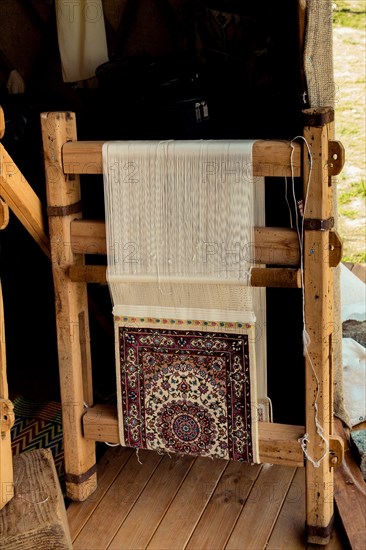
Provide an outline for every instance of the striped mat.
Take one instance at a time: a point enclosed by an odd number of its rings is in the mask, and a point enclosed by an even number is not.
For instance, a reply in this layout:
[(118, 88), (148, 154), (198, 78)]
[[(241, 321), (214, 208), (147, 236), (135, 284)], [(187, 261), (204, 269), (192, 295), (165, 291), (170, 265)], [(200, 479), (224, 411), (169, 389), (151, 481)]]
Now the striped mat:
[(38, 403), (20, 396), (12, 399), (14, 407), (15, 421), (14, 425), (11, 431), (12, 449), (13, 455), (17, 455), (23, 452), (43, 448), (47, 448), (51, 450), (59, 478), (62, 479), (64, 474), (64, 457), (62, 433), (61, 411), (61, 407), (60, 403), (54, 401)]

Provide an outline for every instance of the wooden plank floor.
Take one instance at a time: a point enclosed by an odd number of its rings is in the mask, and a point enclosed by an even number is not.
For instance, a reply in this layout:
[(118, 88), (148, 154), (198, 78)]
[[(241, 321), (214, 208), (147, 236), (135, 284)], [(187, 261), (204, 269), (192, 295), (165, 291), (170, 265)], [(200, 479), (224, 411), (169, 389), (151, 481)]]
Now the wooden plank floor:
[[(137, 454), (133, 450), (116, 447), (108, 450), (98, 464), (98, 490), (84, 503), (71, 503), (67, 511), (74, 549), (86, 550), (123, 549), (192, 550), (251, 549), (294, 550), (319, 547), (307, 545), (304, 536), (305, 506), (304, 483), (304, 469), (272, 465), (252, 465), (202, 458), (163, 456), (153, 452), (141, 451)], [(337, 550), (349, 548), (342, 538), (340, 527), (336, 526), (329, 544), (323, 548)]]

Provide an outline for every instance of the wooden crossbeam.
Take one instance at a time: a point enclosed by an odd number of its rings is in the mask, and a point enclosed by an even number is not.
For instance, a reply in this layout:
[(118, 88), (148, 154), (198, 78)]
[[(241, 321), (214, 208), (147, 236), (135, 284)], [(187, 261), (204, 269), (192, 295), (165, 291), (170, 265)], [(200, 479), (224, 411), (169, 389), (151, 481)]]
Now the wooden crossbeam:
[[(256, 227), (254, 231), (254, 248), (247, 251), (253, 255), (253, 263), (269, 265), (275, 265), (294, 268), (298, 267), (300, 263), (300, 252), (297, 232), (293, 229), (283, 228)], [(71, 253), (84, 254), (107, 255), (105, 221), (80, 220), (71, 221), (70, 233), (71, 237), (70, 242)], [(282, 283), (293, 288), (300, 288), (299, 273), (292, 270), (277, 270), (271, 269), (272, 274), (264, 275), (264, 270), (253, 272), (252, 285), (261, 286), (260, 281), (264, 282), (264, 276), (269, 284), (264, 286), (278, 286)], [(95, 282), (105, 282), (105, 271), (99, 266), (86, 266), (89, 268), (84, 270), (84, 266), (74, 266), (69, 275), (74, 281)], [(329, 239), (329, 266), (334, 267), (339, 264), (342, 254), (342, 244), (336, 232), (330, 232)]]
[[(290, 144), (288, 141), (258, 140), (253, 144), (253, 175), (257, 177), (261, 176), (270, 177), (292, 176), (299, 177), (301, 174), (301, 146), (297, 143)], [(102, 165), (102, 151), (103, 141), (71, 141), (64, 144), (62, 149), (63, 169), (65, 174), (102, 174), (103, 170)]]
[[(255, 242), (254, 251), (248, 248), (248, 253), (254, 253), (253, 263), (272, 265), (293, 266), (298, 266), (300, 262), (300, 256), (298, 238), (296, 231), (291, 229), (261, 227), (255, 229), (254, 236)], [(77, 220), (71, 221), (71, 250), (73, 253), (86, 254), (107, 255), (107, 251), (105, 221)]]
[[(259, 448), (260, 462), (265, 462), (275, 464), (280, 464), (298, 467), (304, 466), (304, 458), (301, 446), (298, 441), (304, 434), (304, 427), (299, 426), (260, 422), (258, 426), (259, 432)], [(109, 405), (97, 405), (88, 409), (83, 418), (83, 426), (84, 438), (92, 440), (113, 443), (119, 443), (118, 420), (116, 407)]]
[(45, 253), (50, 258), (49, 240), (46, 234), (41, 201), (40, 200), (19, 169), (5, 149), (0, 143), (0, 195), (5, 201), (26, 229)]

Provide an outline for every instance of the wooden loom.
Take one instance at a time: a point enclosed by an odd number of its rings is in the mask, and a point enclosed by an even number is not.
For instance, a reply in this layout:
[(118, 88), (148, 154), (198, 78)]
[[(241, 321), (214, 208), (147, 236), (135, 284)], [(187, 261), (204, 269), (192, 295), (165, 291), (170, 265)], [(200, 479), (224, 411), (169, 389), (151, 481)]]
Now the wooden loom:
[[(50, 257), (49, 243), (44, 224), (41, 202), (19, 169), (0, 142), (0, 230), (5, 229), (9, 221), (9, 207), (25, 228), (34, 239), (46, 255)], [(13, 470), (10, 431), (14, 423), (13, 405), (8, 398), (8, 388), (6, 371), (5, 331), (1, 280), (0, 281), (0, 511), (14, 496), (13, 477)], [(3, 110), (0, 106), (0, 141), (5, 133), (5, 119)]]
[[(305, 123), (303, 135), (310, 146), (313, 164), (308, 193), (306, 188), (309, 174), (308, 150), (297, 142), (293, 144), (293, 154), (289, 141), (256, 141), (253, 148), (253, 171), (255, 176), (293, 176), (302, 178), (307, 201), (303, 250), (305, 311), (307, 329), (311, 339), (305, 360), (306, 378), (306, 427), (268, 423), (259, 423), (260, 462), (306, 467), (307, 516), (306, 521), (309, 542), (326, 544), (329, 539), (333, 515), (333, 468), (342, 461), (343, 443), (333, 432), (332, 381), (333, 295), (332, 268), (340, 263), (342, 246), (336, 232), (332, 230), (332, 177), (341, 171), (344, 159), (343, 147), (339, 142), (330, 140), (334, 115), (332, 108), (304, 110)], [(96, 488), (95, 441), (118, 443), (117, 412), (113, 406), (93, 405), (87, 293), (87, 283), (100, 283), (106, 280), (106, 266), (84, 265), (84, 254), (106, 254), (105, 223), (81, 219), (79, 174), (102, 174), (102, 142), (78, 142), (75, 115), (68, 112), (50, 112), (41, 115), (46, 174), (51, 254), (55, 291), (59, 363), (62, 401), (67, 495), (74, 500), (85, 500)], [(253, 269), (252, 286), (301, 288), (300, 249), (296, 232), (292, 229), (260, 227), (255, 229), (255, 259), (257, 263), (280, 266)], [(324, 455), (325, 445), (318, 432), (315, 421), (315, 402), (317, 402), (317, 416), (330, 450), (317, 468), (304, 456), (299, 439), (308, 433), (307, 453), (315, 462)]]

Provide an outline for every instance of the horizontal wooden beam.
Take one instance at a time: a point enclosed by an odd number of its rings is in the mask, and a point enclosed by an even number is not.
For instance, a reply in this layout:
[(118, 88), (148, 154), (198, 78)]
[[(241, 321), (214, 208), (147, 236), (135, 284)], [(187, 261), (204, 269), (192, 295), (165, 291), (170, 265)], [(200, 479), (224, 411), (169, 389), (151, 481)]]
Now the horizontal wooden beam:
[(105, 221), (75, 220), (71, 222), (70, 232), (71, 230), (71, 249), (73, 253), (82, 254), (107, 255), (106, 234)]
[[(253, 176), (277, 177), (290, 176), (299, 177), (301, 174), (301, 146), (297, 143), (292, 144), (288, 141), (258, 140), (253, 145)], [(71, 141), (64, 144), (62, 152), (63, 158), (63, 168), (65, 174), (100, 174), (103, 172), (102, 163), (102, 151), (103, 141)]]
[[(297, 233), (294, 229), (282, 228), (258, 227), (254, 230), (255, 242), (253, 264), (276, 265), (297, 268), (300, 263), (300, 252)], [(106, 255), (107, 251), (104, 221), (74, 220), (71, 224), (71, 249), (73, 253), (82, 254)], [(268, 270), (253, 268), (252, 273), (252, 286), (301, 288), (301, 275), (299, 270), (279, 268), (272, 268)], [(105, 266), (70, 266), (69, 275), (73, 282), (105, 283)], [(337, 233), (331, 231), (329, 237), (329, 267), (334, 267), (338, 265), (342, 256), (342, 243)]]
[(259, 436), (259, 447), (260, 463), (280, 464), (297, 467), (301, 467), (305, 465), (303, 452), (299, 440), (304, 436), (305, 430), (303, 426), (289, 425), (275, 423), (259, 422), (258, 426)]
[(281, 268), (252, 268), (251, 273), (251, 279), (250, 284), (254, 287), (281, 288), (301, 288), (302, 286), (301, 269)]
[[(255, 263), (271, 265), (298, 266), (300, 262), (300, 256), (298, 238), (295, 230), (290, 229), (261, 227), (255, 229), (254, 235), (255, 241)], [(105, 255), (107, 254), (105, 229), (105, 221), (75, 220), (71, 224), (71, 248), (74, 253)]]
[(72, 282), (77, 282), (107, 284), (106, 275), (106, 265), (73, 265), (69, 267), (68, 273), (69, 277)]
[(254, 231), (255, 247), (255, 263), (269, 265), (278, 265), (292, 267), (300, 266), (300, 250), (298, 238), (296, 230), (292, 229), (284, 228), (256, 227)]
[[(301, 273), (300, 269), (274, 268), (253, 268), (251, 272), (251, 278), (250, 282), (251, 286), (273, 288), (301, 288)], [(71, 265), (69, 268), (69, 278), (74, 283), (92, 283), (107, 284), (107, 266), (103, 265)]]
[[(265, 462), (273, 464), (280, 464), (298, 467), (304, 466), (304, 459), (302, 450), (298, 441), (304, 434), (304, 427), (272, 423), (259, 422), (259, 448), (260, 462)], [(116, 407), (109, 405), (97, 405), (88, 409), (83, 418), (83, 423), (84, 437), (91, 440), (112, 443), (119, 443), (118, 420)]]
[[(251, 286), (256, 287), (279, 288), (301, 288), (301, 272), (299, 269), (279, 268), (253, 268), (251, 272)], [(68, 274), (71, 281), (76, 282), (93, 283), (106, 284), (106, 265), (73, 265), (69, 267)]]

